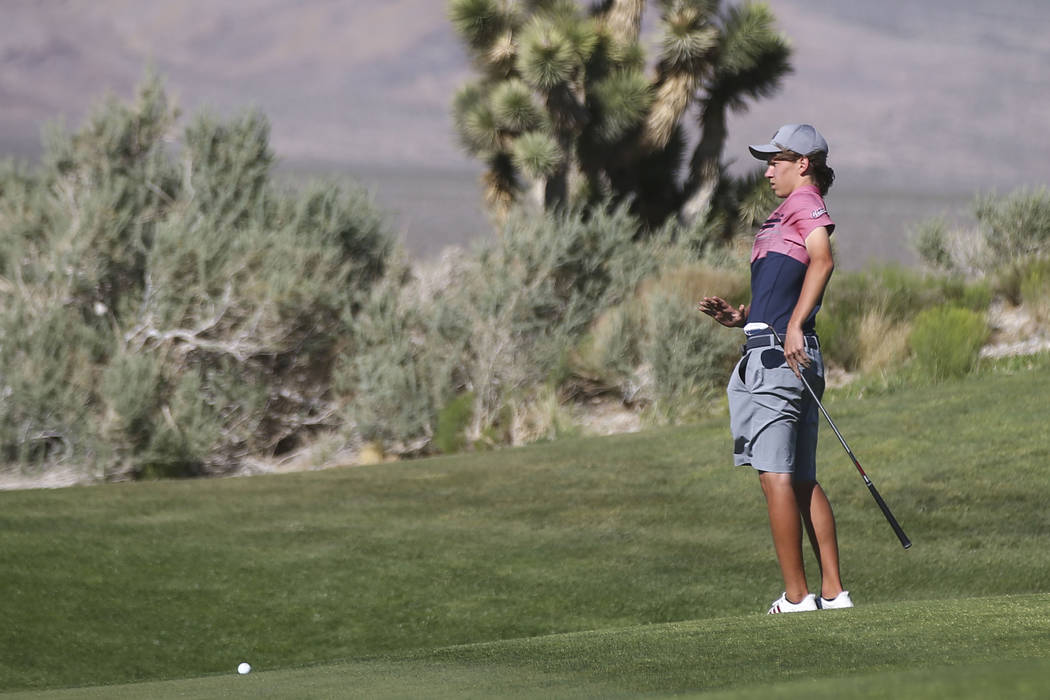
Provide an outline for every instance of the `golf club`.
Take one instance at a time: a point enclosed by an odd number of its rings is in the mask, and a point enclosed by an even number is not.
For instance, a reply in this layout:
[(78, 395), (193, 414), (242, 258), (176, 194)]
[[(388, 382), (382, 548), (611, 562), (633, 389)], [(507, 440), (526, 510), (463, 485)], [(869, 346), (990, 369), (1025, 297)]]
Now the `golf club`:
[[(845, 440), (825, 408), (804, 376), (802, 372), (798, 372), (799, 377), (831, 427), (862, 478), (868, 489), (905, 549), (910, 548), (912, 543), (901, 527)], [(745, 332), (770, 331), (782, 349), (784, 344), (782, 339), (772, 326), (764, 323), (749, 323), (744, 327)]]

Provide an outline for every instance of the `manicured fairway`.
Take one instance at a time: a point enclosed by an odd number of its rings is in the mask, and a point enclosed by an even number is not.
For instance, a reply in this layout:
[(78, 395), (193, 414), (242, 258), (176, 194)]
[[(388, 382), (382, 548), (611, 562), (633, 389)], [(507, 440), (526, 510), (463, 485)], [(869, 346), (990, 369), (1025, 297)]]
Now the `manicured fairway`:
[[(741, 693), (776, 683), (776, 692), (836, 693), (875, 674), (912, 687), (973, 689), (989, 682), (1022, 698), (1026, 681), (1047, 675), (1050, 575), (1050, 438), (1046, 430), (1050, 372), (1018, 366), (953, 383), (878, 394), (829, 396), (828, 408), (914, 542), (912, 550), (903, 551), (838, 444), (825, 430), (819, 468), (839, 520), (844, 575), (858, 609), (775, 621), (760, 614), (780, 592), (761, 496), (751, 470), (729, 467), (729, 440), (724, 416), (693, 426), (605, 438), (575, 439), (520, 449), (292, 475), (0, 493), (0, 692), (47, 690), (45, 697), (132, 697), (143, 687), (121, 689), (117, 684), (172, 681), (148, 688), (150, 697), (270, 696), (274, 697), (659, 694), (710, 691)], [(233, 673), (244, 659), (257, 670), (245, 678)], [(61, 690), (105, 685), (105, 690)]]
[(777, 617), (754, 615), (589, 632), (447, 648), (395, 657), (270, 671), (261, 669), (244, 678), (233, 673), (180, 681), (14, 694), (14, 698), (69, 700), (200, 698), (463, 697), (622, 697), (674, 694), (680, 697), (722, 698), (987, 698), (992, 697), (1043, 698), (1050, 678), (1050, 594), (972, 599), (961, 605), (948, 601), (883, 604), (863, 609)]

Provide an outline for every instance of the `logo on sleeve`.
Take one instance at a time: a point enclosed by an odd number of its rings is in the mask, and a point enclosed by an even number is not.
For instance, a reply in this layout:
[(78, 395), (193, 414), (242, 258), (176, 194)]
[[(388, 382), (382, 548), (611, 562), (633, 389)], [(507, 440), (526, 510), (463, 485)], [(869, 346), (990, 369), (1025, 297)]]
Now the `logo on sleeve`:
[(820, 208), (812, 211), (811, 218), (815, 219), (819, 218), (823, 215), (827, 214), (827, 208)]

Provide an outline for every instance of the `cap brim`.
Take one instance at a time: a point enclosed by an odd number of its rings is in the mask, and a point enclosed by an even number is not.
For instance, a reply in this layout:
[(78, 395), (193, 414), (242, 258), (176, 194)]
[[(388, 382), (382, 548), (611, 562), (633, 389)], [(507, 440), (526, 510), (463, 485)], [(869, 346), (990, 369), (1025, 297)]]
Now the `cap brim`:
[(774, 144), (770, 143), (771, 144), (759, 145), (750, 145), (749, 148), (750, 153), (756, 158), (763, 161), (767, 161), (772, 156), (782, 151), (782, 149)]

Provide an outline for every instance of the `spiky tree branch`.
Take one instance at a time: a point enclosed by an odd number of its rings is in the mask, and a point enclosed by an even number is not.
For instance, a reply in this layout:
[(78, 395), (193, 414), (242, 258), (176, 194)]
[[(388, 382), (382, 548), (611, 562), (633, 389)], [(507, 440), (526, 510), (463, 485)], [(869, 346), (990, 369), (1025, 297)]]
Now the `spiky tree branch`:
[(686, 222), (692, 222), (707, 212), (722, 175), (721, 157), (728, 134), (727, 117), (729, 110), (742, 111), (747, 109), (748, 101), (770, 96), (776, 91), (783, 77), (791, 71), (789, 41), (775, 29), (775, 18), (767, 4), (748, 4), (729, 8), (725, 14), (714, 71), (701, 104), (700, 122), (701, 137), (692, 157), (681, 216)]
[(709, 61), (718, 44), (718, 29), (711, 24), (709, 3), (699, 0), (675, 0), (665, 3), (662, 19), (665, 33), (661, 44), (662, 54), (658, 69), (655, 101), (646, 121), (643, 141), (651, 149), (660, 149), (666, 147), (674, 131), (692, 102), (703, 79), (709, 71)]
[[(450, 17), (478, 67), (478, 79), (458, 92), (452, 108), (463, 148), (490, 167), (485, 179), (487, 201), (501, 211), (528, 192), (545, 210), (571, 203), (586, 205), (603, 200), (628, 201), (647, 225), (658, 225), (674, 214), (689, 222), (706, 212), (723, 177), (721, 161), (728, 111), (745, 108), (748, 101), (771, 94), (788, 69), (788, 44), (774, 31), (772, 14), (765, 5), (744, 5), (719, 13), (720, 0), (660, 0), (662, 37), (656, 75), (645, 76), (646, 59), (639, 38), (645, 0), (599, 0), (586, 13), (572, 0), (450, 0)], [(689, 174), (683, 184), (678, 177), (687, 145), (682, 120), (694, 108), (700, 116), (700, 137), (689, 159)]]
[(629, 44), (637, 41), (640, 34), (642, 16), (645, 4), (645, 0), (609, 0), (601, 12), (601, 22), (613, 40), (621, 44)]

